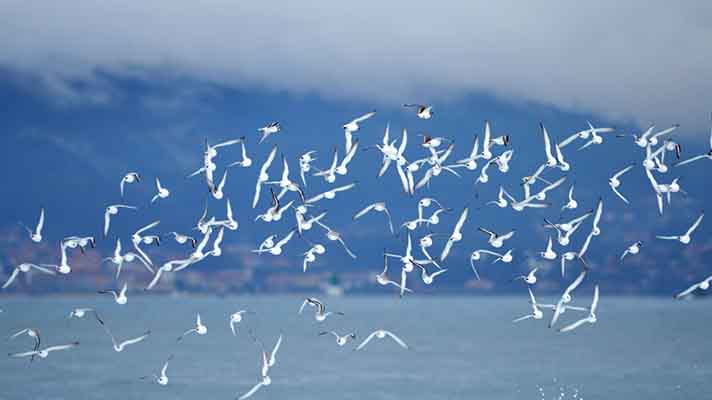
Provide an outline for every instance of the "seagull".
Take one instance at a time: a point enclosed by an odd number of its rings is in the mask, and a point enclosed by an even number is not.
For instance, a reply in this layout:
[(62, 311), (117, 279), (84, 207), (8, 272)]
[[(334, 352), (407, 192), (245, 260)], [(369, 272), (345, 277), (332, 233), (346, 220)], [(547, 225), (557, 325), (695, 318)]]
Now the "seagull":
[(321, 170), (315, 167), (314, 168), (318, 171), (312, 175), (318, 177), (322, 177), (326, 183), (333, 184), (336, 180), (336, 170), (338, 166), (338, 162), (339, 158), (338, 156), (338, 152), (336, 148), (334, 148), (332, 162), (329, 168), (325, 170)]
[(315, 320), (319, 322), (323, 322), (326, 318), (332, 314), (341, 315), (345, 314), (341, 312), (325, 312), (325, 306), (319, 299), (315, 298), (306, 298), (302, 304), (299, 310), (298, 314), (302, 314), (304, 309), (307, 304), (316, 308), (315, 316)]
[(515, 202), (514, 198), (501, 186), (500, 186), (497, 200), (487, 202), (487, 205), (495, 205), (500, 208), (507, 208), (510, 202)]
[(547, 160), (545, 164), (549, 167), (555, 167), (558, 163), (557, 158), (553, 156), (551, 143), (549, 135), (544, 125), (540, 121), (540, 127), (542, 131), (544, 138), (544, 147)]
[(321, 244), (313, 244), (308, 251), (302, 254), (304, 256), (303, 263), (303, 272), (306, 272), (308, 267), (309, 263), (316, 261), (316, 254), (320, 255), (325, 254), (326, 248)]
[(440, 269), (432, 274), (428, 274), (427, 270), (423, 265), (417, 264), (416, 265), (421, 268), (422, 272), (421, 271), (421, 276), (423, 283), (427, 285), (431, 285), (433, 282), (435, 277), (446, 272), (448, 270), (446, 269)]
[(404, 349), (408, 349), (407, 344), (397, 336), (391, 332), (383, 329), (378, 329), (373, 332), (355, 349), (356, 351), (360, 350), (366, 346), (374, 337), (378, 339), (383, 339), (389, 337), (395, 341), (399, 345)]
[(67, 248), (71, 248), (73, 249), (79, 247), (79, 248), (83, 255), (87, 246), (94, 248), (96, 247), (96, 239), (92, 236), (82, 237), (74, 236), (70, 236), (65, 238), (61, 240), (61, 246)]
[(174, 239), (177, 243), (182, 245), (183, 244), (190, 243), (193, 249), (194, 248), (195, 248), (197, 243), (195, 238), (190, 236), (184, 235), (174, 231), (167, 234), (168, 235), (172, 235)]
[(115, 352), (122, 352), (126, 346), (136, 344), (146, 339), (151, 334), (150, 330), (146, 331), (143, 335), (133, 338), (125, 340), (122, 342), (117, 342), (116, 339), (108, 328), (108, 327), (104, 326), (107, 333), (111, 339), (113, 344), (113, 348)]
[(675, 166), (680, 166), (692, 163), (693, 162), (701, 159), (705, 159), (712, 160), (712, 127), (710, 130), (710, 139), (709, 146), (710, 144), (710, 149), (707, 153), (695, 156), (685, 160), (677, 163)]
[(276, 156), (277, 150), (276, 144), (269, 153), (267, 158), (260, 168), (260, 172), (256, 182), (255, 193), (252, 204), (252, 209), (256, 208), (260, 196), (261, 190), (261, 185), (269, 180), (269, 176), (267, 172), (273, 161)]
[(359, 182), (354, 182), (345, 186), (336, 187), (324, 192), (305, 200), (305, 204), (313, 204), (320, 201), (324, 199), (331, 200), (335, 198), (337, 193), (347, 191), (353, 189)]
[(347, 343), (349, 339), (354, 340), (356, 339), (356, 334), (354, 333), (350, 333), (346, 335), (342, 336), (340, 336), (337, 332), (333, 331), (328, 331), (330, 332), (323, 331), (325, 332), (320, 332), (319, 335), (320, 336), (331, 334), (332, 335), (336, 338), (336, 342), (338, 346), (342, 347)]
[(386, 254), (384, 248), (384, 269), (381, 273), (376, 275), (376, 279), (378, 284), (383, 286), (390, 285), (388, 284), (398, 287), (401, 292), (411, 292), (413, 291), (402, 286), (397, 282), (391, 280), (387, 278), (388, 262), (388, 255)]
[(249, 168), (252, 164), (252, 159), (248, 156), (246, 148), (245, 141), (243, 140), (240, 142), (241, 146), (241, 154), (242, 160), (229, 164), (227, 167), (228, 168), (235, 166), (239, 166), (245, 168)]
[(244, 400), (250, 397), (255, 393), (263, 386), (269, 386), (271, 383), (271, 379), (268, 374), (270, 368), (275, 365), (276, 361), (275, 356), (281, 345), (282, 340), (282, 336), (281, 334), (269, 357), (268, 358), (267, 353), (263, 345), (262, 357), (261, 380), (247, 392), (238, 398), (238, 400)]
[(673, 236), (656, 236), (656, 238), (663, 240), (676, 240), (685, 245), (691, 243), (691, 237), (692, 233), (696, 230), (702, 221), (704, 217), (704, 211), (702, 211), (698, 218), (697, 218), (693, 224), (683, 235)]
[[(12, 340), (22, 335), (26, 335), (33, 339), (34, 345), (33, 351), (37, 352), (41, 343), (41, 338), (40, 333), (38, 329), (30, 328), (25, 328), (15, 333), (8, 338), (8, 340)], [(34, 354), (30, 360), (33, 361), (34, 359)]]
[(712, 280), (712, 275), (703, 280), (692, 285), (683, 291), (679, 293), (674, 296), (675, 299), (682, 299), (688, 296), (693, 293), (699, 289), (705, 291), (710, 288), (710, 283)]
[(183, 333), (182, 335), (177, 338), (177, 341), (181, 341), (185, 336), (191, 333), (195, 333), (201, 336), (206, 335), (208, 331), (208, 328), (202, 323), (201, 318), (199, 313), (197, 313), (196, 319), (196, 323), (195, 327), (188, 330)]
[(210, 191), (213, 197), (217, 200), (221, 200), (224, 196), (224, 194), (223, 190), (226, 183), (226, 180), (228, 171), (226, 168), (220, 181), (216, 187), (216, 185), (212, 185)]
[(394, 232), (391, 215), (386, 206), (385, 202), (376, 202), (369, 205), (363, 209), (353, 216), (354, 221), (360, 218), (371, 211), (382, 212), (387, 216), (388, 220), (389, 229), (392, 235)]
[(26, 225), (21, 223), (21, 224), (27, 231), (29, 235), (32, 242), (36, 243), (40, 243), (42, 240), (42, 232), (44, 224), (45, 218), (45, 212), (44, 208), (41, 208), (38, 222), (34, 230)]
[(311, 172), (311, 163), (317, 159), (312, 155), (317, 153), (313, 150), (305, 153), (301, 155), (299, 159), (300, 171), (300, 175), (302, 182), (306, 188), (307, 184), (305, 174)]
[(561, 171), (566, 172), (570, 170), (571, 168), (570, 164), (566, 161), (562, 152), (559, 144), (555, 143), (554, 147), (556, 152), (556, 157), (557, 163), (556, 167), (558, 167)]
[(348, 164), (350, 164), (357, 150), (358, 150), (359, 142), (357, 139), (350, 147), (346, 153), (344, 158), (334, 170), (335, 173), (342, 176), (348, 174)]
[(215, 257), (220, 257), (222, 254), (222, 248), (220, 247), (222, 243), (224, 236), (224, 232), (225, 228), (221, 227), (213, 243), (213, 249), (209, 252), (207, 253)]
[(595, 212), (594, 216), (592, 232), (590, 233), (595, 236), (596, 236), (600, 235), (601, 231), (599, 225), (600, 220), (602, 216), (603, 208), (603, 203), (602, 198), (599, 198)]
[(488, 235), (488, 242), (492, 247), (497, 248), (501, 248), (503, 245), (505, 240), (507, 240), (513, 237), (516, 231), (517, 230), (513, 230), (507, 233), (502, 235), (498, 235), (498, 234), (494, 232), (481, 227), (479, 227), (478, 230)]
[(60, 243), (60, 261), (59, 265), (47, 264), (40, 264), (40, 266), (45, 267), (49, 267), (54, 269), (61, 274), (65, 275), (71, 273), (71, 267), (68, 263), (67, 252), (65, 247)]
[(67, 317), (67, 322), (73, 318), (82, 318), (88, 314), (92, 314), (101, 325), (105, 325), (103, 321), (96, 310), (92, 308), (76, 308), (71, 311)]
[(540, 253), (541, 257), (547, 260), (554, 261), (557, 257), (557, 253), (553, 251), (553, 245), (552, 241), (551, 236), (549, 236), (547, 246), (545, 251), (541, 252)]
[(136, 182), (140, 182), (141, 179), (139, 174), (135, 172), (128, 172), (122, 179), (120, 183), (120, 189), (122, 199), (124, 196), (124, 188), (125, 184), (131, 184)]
[(582, 283), (588, 272), (588, 268), (584, 266), (583, 270), (581, 272), (573, 282), (567, 287), (554, 308), (554, 312), (551, 320), (549, 324), (549, 328), (553, 327), (557, 322), (559, 317), (562, 313), (565, 305), (567, 305), (573, 300), (571, 295), (576, 288)]
[(117, 215), (120, 209), (126, 209), (137, 210), (137, 207), (126, 205), (120, 204), (115, 205), (111, 205), (106, 207), (104, 215), (104, 237), (106, 238), (108, 235), (110, 224), (111, 216)]
[(233, 336), (237, 336), (237, 332), (236, 325), (241, 322), (242, 322), (244, 314), (253, 313), (247, 310), (240, 310), (230, 315), (229, 322), (229, 323)]
[(629, 254), (634, 255), (638, 254), (643, 244), (643, 242), (641, 241), (637, 241), (628, 247), (623, 253), (620, 258), (621, 262), (625, 257), (625, 256)]
[[(145, 244), (150, 245), (155, 243), (158, 246), (160, 246), (160, 237), (156, 235), (150, 235), (142, 236), (143, 233), (154, 228), (160, 224), (160, 221), (155, 221), (151, 223), (142, 227), (132, 234), (131, 238), (134, 248), (138, 253), (149, 265), (153, 265), (152, 261), (145, 252), (141, 249), (140, 244)], [(150, 271), (153, 273), (153, 270)]]
[(595, 313), (598, 305), (599, 299), (599, 286), (595, 284), (594, 291), (594, 296), (589, 310), (589, 315), (585, 318), (579, 320), (569, 325), (559, 329), (559, 332), (568, 332), (573, 330), (579, 327), (585, 323), (595, 324), (597, 322), (597, 318)]
[[(171, 354), (165, 362), (162, 367), (160, 373), (160, 375), (156, 374), (154, 374), (150, 377), (153, 377), (156, 383), (161, 386), (165, 386), (168, 384), (169, 380), (167, 374), (166, 375), (169, 362), (173, 359), (173, 355)], [(149, 376), (145, 376), (140, 379), (145, 379), (149, 378)]]
[(97, 291), (97, 293), (102, 294), (112, 294), (116, 303), (120, 305), (124, 305), (126, 304), (128, 299), (126, 295), (127, 289), (127, 283), (124, 283), (122, 289), (118, 292), (114, 290), (101, 290)]
[(454, 244), (462, 240), (463, 236), (461, 231), (466, 220), (469, 212), (469, 208), (465, 207), (458, 220), (440, 256), (440, 260), (441, 262), (445, 260), (449, 254)]
[(289, 179), (289, 166), (286, 157), (282, 154), (283, 168), (283, 172), (280, 181), (275, 181), (265, 182), (268, 184), (278, 185), (282, 189), (280, 193), (277, 197), (281, 198), (287, 191), (295, 192), (298, 193), (303, 202), (304, 198), (304, 195), (302, 190), (298, 184)]
[(266, 247), (260, 246), (261, 248), (256, 250), (252, 250), (253, 253), (261, 254), (264, 253), (269, 253), (272, 255), (278, 256), (282, 254), (283, 249), (281, 248), (285, 245), (291, 240), (296, 230), (293, 229), (279, 241), (270, 247)]
[(351, 258), (356, 259), (357, 257), (350, 249), (345, 242), (339, 232), (332, 229), (320, 221), (316, 221), (317, 224), (323, 228), (326, 232), (326, 236), (328, 240), (333, 241), (338, 241)]
[(578, 202), (574, 199), (573, 195), (574, 189), (574, 185), (572, 185), (569, 190), (568, 195), (568, 202), (562, 207), (562, 211), (567, 210), (573, 210), (577, 209), (578, 205)]
[(477, 160), (484, 157), (479, 153), (479, 136), (475, 134), (473, 141), (473, 146), (469, 156), (465, 159), (457, 160), (456, 163), (462, 165), (467, 169), (473, 172), (477, 167)]
[(158, 268), (153, 278), (144, 290), (147, 291), (152, 289), (157, 284), (161, 277), (164, 272), (174, 272), (174, 265), (178, 265), (176, 266), (175, 271), (183, 269), (195, 262), (189, 258), (188, 259), (176, 260), (166, 262), (162, 266)]
[(117, 266), (116, 275), (116, 279), (118, 279), (124, 263), (130, 263), (137, 259), (142, 263), (149, 272), (154, 273), (153, 269), (148, 264), (142, 257), (137, 254), (132, 252), (128, 252), (122, 255), (121, 253), (122, 249), (120, 238), (117, 238), (116, 246), (114, 252), (114, 256), (105, 258), (102, 261), (104, 262), (109, 261), (113, 263)]
[(20, 272), (25, 273), (29, 273), (33, 269), (46, 274), (51, 275), (56, 275), (55, 271), (34, 264), (28, 263), (23, 263), (18, 266), (14, 268), (10, 276), (6, 282), (2, 285), (1, 289), (5, 289), (11, 285), (17, 277)]
[(156, 180), (157, 194), (153, 196), (152, 201), (151, 199), (151, 204), (155, 203), (160, 197), (160, 199), (164, 199), (166, 198), (170, 195), (170, 191), (162, 186), (160, 181), (158, 177), (156, 177)]
[(582, 139), (586, 140), (587, 139), (594, 134), (601, 133), (609, 133), (614, 131), (614, 128), (596, 128), (588, 121), (589, 128), (575, 133), (564, 140), (558, 145), (563, 148), (577, 139)]
[(515, 319), (514, 318), (513, 322), (519, 322), (524, 320), (529, 319), (541, 320), (543, 317), (543, 313), (539, 307), (533, 294), (531, 288), (527, 288), (530, 296), (530, 301), (532, 308), (532, 313), (523, 316)]
[(56, 351), (67, 350), (75, 347), (79, 345), (79, 342), (75, 342), (68, 344), (48, 347), (44, 349), (18, 353), (10, 353), (9, 356), (15, 358), (29, 357), (33, 357), (37, 356), (43, 359), (47, 357), (51, 352)]
[(258, 143), (259, 144), (260, 144), (270, 136), (270, 135), (275, 134), (281, 131), (281, 126), (279, 122), (271, 122), (265, 126), (258, 129), (261, 135), (260, 139)]
[(343, 125), (346, 141), (346, 147), (345, 152), (349, 153), (352, 147), (352, 134), (356, 132), (360, 129), (359, 123), (371, 118), (376, 114), (375, 110), (362, 115)]
[(470, 258), (472, 266), (474, 261), (480, 261), (482, 254), (489, 255), (496, 257), (493, 263), (500, 261), (504, 263), (510, 263), (513, 259), (513, 254), (512, 256), (513, 249), (509, 250), (503, 254), (496, 252), (484, 249), (479, 249), (481, 250), (476, 250), (472, 252)]
[(434, 113), (432, 106), (428, 105), (416, 104), (404, 104), (403, 106), (407, 108), (416, 108), (416, 114), (418, 118), (426, 120), (430, 119)]
[(517, 277), (516, 277), (512, 280), (523, 280), (526, 284), (531, 285), (532, 285), (536, 284), (537, 280), (536, 273), (538, 270), (538, 268), (534, 268), (526, 275), (521, 275)]

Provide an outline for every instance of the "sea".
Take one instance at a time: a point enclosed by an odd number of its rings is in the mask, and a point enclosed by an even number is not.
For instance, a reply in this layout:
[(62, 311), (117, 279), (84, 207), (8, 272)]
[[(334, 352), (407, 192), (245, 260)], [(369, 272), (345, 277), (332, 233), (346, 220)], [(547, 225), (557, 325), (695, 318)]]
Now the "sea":
[[(202, 296), (130, 296), (127, 305), (118, 305), (106, 296), (58, 297), (0, 297), (0, 332), (4, 338), (25, 327), (39, 328), (43, 346), (80, 341), (80, 346), (33, 361), (0, 356), (0, 399), (77, 400), (187, 399), (198, 400), (236, 399), (260, 380), (262, 346), (270, 350), (281, 333), (284, 340), (269, 374), (273, 383), (254, 394), (253, 399), (366, 400), (485, 399), (489, 400), (612, 399), (712, 399), (712, 303), (706, 300), (678, 301), (668, 298), (608, 297), (602, 294), (595, 325), (585, 325), (571, 333), (559, 333), (547, 327), (548, 310), (544, 320), (527, 320), (514, 324), (512, 320), (531, 311), (526, 297), (504, 297), (366, 296), (322, 297), (328, 311), (343, 312), (318, 323), (310, 307), (300, 316), (297, 312), (305, 297), (295, 296), (206, 297)], [(94, 307), (119, 341), (151, 331), (149, 338), (117, 353), (104, 329), (90, 317), (68, 321), (66, 317), (74, 307)], [(407, 351), (388, 339), (374, 340), (358, 352), (353, 348), (374, 330), (383, 328), (395, 333), (411, 347)], [(34, 344), (29, 336), (0, 341), (5, 354), (30, 350)], [(203, 336), (191, 334), (179, 342), (175, 339), (193, 326), (198, 312), (209, 331)], [(167, 371), (169, 384), (163, 387), (144, 377), (157, 373), (172, 354)], [(339, 348), (333, 336), (318, 333), (333, 330), (341, 334), (354, 332), (358, 339)], [(243, 309), (249, 310), (234, 337), (229, 326), (229, 315)], [(564, 324), (586, 315), (570, 310), (562, 316)]]

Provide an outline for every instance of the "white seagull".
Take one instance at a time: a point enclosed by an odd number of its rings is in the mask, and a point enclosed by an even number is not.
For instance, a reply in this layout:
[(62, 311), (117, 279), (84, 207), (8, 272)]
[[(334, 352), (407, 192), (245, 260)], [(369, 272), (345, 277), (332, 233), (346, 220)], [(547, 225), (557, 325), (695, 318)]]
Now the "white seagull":
[(123, 199), (124, 193), (124, 188), (125, 184), (131, 184), (136, 182), (140, 182), (140, 178), (141, 179), (139, 174), (135, 172), (128, 172), (122, 179), (120, 183), (120, 188), (121, 196)]
[(51, 275), (56, 275), (56, 272), (50, 269), (30, 263), (23, 263), (18, 266), (14, 268), (10, 276), (1, 288), (5, 289), (11, 285), (17, 277), (20, 272), (25, 273), (29, 273), (33, 269), (46, 274)]
[(104, 229), (103, 233), (105, 238), (108, 236), (110, 225), (111, 217), (118, 214), (120, 209), (126, 209), (137, 210), (137, 207), (126, 205), (120, 204), (115, 205), (111, 205), (106, 207), (104, 215)]
[(41, 208), (39, 218), (36, 226), (34, 230), (33, 230), (28, 226), (22, 223), (21, 224), (27, 231), (32, 242), (36, 243), (40, 243), (42, 240), (42, 232), (44, 224), (45, 218), (45, 212), (44, 208)]
[(355, 350), (360, 350), (366, 346), (374, 337), (378, 339), (383, 339), (389, 337), (395, 341), (399, 345), (404, 349), (408, 349), (408, 345), (396, 335), (389, 331), (381, 329), (378, 329), (370, 334)]
[(704, 212), (703, 210), (699, 216), (688, 230), (684, 234), (675, 236), (656, 236), (656, 238), (664, 240), (676, 240), (683, 244), (689, 244), (691, 241), (691, 237), (692, 233), (696, 230), (702, 221), (704, 217)]
[(102, 294), (112, 294), (116, 303), (120, 305), (124, 305), (127, 303), (128, 299), (126, 294), (127, 292), (127, 283), (124, 283), (124, 284), (121, 290), (117, 292), (116, 290), (101, 290), (97, 291), (97, 293)]
[(561, 332), (568, 332), (573, 330), (577, 328), (586, 323), (594, 324), (598, 321), (595, 313), (598, 305), (599, 299), (599, 286), (595, 284), (594, 290), (594, 294), (592, 302), (589, 311), (589, 315), (585, 318), (579, 320), (558, 330)]
[(275, 134), (281, 131), (281, 126), (279, 122), (271, 122), (265, 126), (258, 129), (261, 135), (260, 139), (258, 143), (259, 144), (260, 144), (270, 136), (270, 135)]
[(158, 177), (156, 177), (156, 180), (157, 194), (153, 196), (152, 201), (151, 199), (151, 204), (155, 203), (159, 198), (162, 199), (169, 197), (170, 193), (170, 191), (161, 185), (161, 183)]
[(202, 323), (201, 318), (199, 313), (197, 313), (196, 318), (196, 323), (195, 327), (185, 331), (182, 335), (177, 338), (177, 341), (181, 341), (185, 336), (191, 333), (195, 333), (198, 335), (202, 336), (207, 334), (208, 330), (207, 326)]
[(441, 262), (445, 260), (449, 254), (454, 244), (462, 240), (463, 236), (461, 231), (466, 220), (469, 212), (469, 208), (465, 207), (458, 220), (440, 256), (440, 260)]
[(382, 212), (387, 216), (390, 233), (394, 235), (394, 232), (391, 215), (386, 206), (385, 202), (376, 202), (367, 206), (353, 216), (354, 221), (360, 218), (371, 211)]

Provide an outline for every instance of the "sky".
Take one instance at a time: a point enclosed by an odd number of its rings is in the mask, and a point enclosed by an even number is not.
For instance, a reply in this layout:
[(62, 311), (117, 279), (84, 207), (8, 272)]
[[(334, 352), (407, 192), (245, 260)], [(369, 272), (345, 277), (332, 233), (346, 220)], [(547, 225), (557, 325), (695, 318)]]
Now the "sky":
[[(312, 148), (319, 152), (318, 166), (326, 168), (333, 146), (343, 149), (343, 123), (374, 108), (377, 112), (356, 135), (364, 147), (379, 143), (387, 123), (395, 137), (406, 127), (410, 136), (408, 159), (427, 155), (417, 144), (419, 132), (453, 139), (457, 158), (465, 158), (486, 120), (492, 121), (494, 134), (509, 133), (515, 153), (509, 174), (494, 173), (490, 184), (474, 186), (475, 174), (440, 177), (412, 200), (401, 193), (394, 170), (375, 180), (381, 160), (375, 152), (358, 153), (351, 173), (337, 183), (359, 182), (356, 191), (322, 207), (360, 257), (353, 261), (333, 246), (319, 268), (377, 269), (383, 247), (401, 252), (404, 239), (386, 236), (382, 216), (370, 215), (354, 224), (350, 216), (373, 200), (386, 200), (398, 224), (415, 216), (417, 198), (432, 194), (453, 210), (434, 231), (447, 233), (465, 205), (472, 209), (465, 242), (456, 247), (454, 270), (447, 283), (471, 278), (466, 255), (487, 244), (477, 226), (500, 230), (516, 229), (517, 262), (511, 267), (483, 265), (485, 274), (501, 282), (537, 263), (536, 252), (543, 249), (548, 233), (540, 228), (544, 218), (564, 219), (594, 207), (598, 198), (603, 196), (609, 230), (590, 255), (602, 278), (650, 292), (679, 286), (705, 274), (704, 254), (712, 250), (711, 229), (702, 224), (696, 244), (687, 248), (654, 241), (654, 235), (683, 231), (709, 202), (712, 193), (705, 187), (707, 161), (675, 169), (658, 179), (664, 182), (679, 176), (688, 196), (678, 195), (662, 217), (656, 215), (654, 196), (641, 166), (625, 177), (623, 190), (632, 202), (628, 207), (615, 197), (606, 183), (611, 174), (645, 154), (627, 138), (606, 135), (604, 144), (577, 152), (573, 145), (565, 153), (574, 165), (562, 189), (550, 197), (555, 206), (540, 212), (515, 213), (485, 205), (495, 198), (500, 184), (519, 194), (519, 178), (531, 173), (545, 159), (539, 122), (543, 122), (556, 141), (585, 128), (588, 120), (597, 126), (612, 126), (621, 134), (639, 133), (653, 123), (660, 128), (681, 124), (672, 137), (682, 144), (685, 157), (709, 151), (712, 71), (708, 40), (712, 35), (712, 5), (694, 1), (672, 6), (665, 2), (590, 3), (549, 2), (535, 7), (515, 2), (449, 2), (420, 5), (409, 2), (301, 2), (296, 6), (272, 1), (254, 3), (222, 2), (77, 2), (68, 7), (33, 1), (6, 1), (0, 19), (0, 96), (3, 144), (0, 150), (0, 177), (7, 191), (0, 208), (0, 230), (8, 238), (19, 230), (18, 220), (31, 225), (42, 205), (48, 212), (47, 236), (55, 241), (72, 234), (99, 234), (105, 206), (119, 201), (118, 182), (127, 171), (139, 170), (146, 180), (129, 189), (125, 201), (142, 206), (139, 212), (116, 221), (117, 234), (128, 235), (139, 226), (160, 218), (162, 231), (189, 230), (201, 214), (206, 194), (201, 180), (184, 180), (185, 175), (201, 165), (201, 143), (246, 136), (251, 157), (259, 164), (274, 143), (297, 170), (296, 157)], [(289, 228), (251, 222), (255, 214), (249, 207), (258, 168), (230, 170), (227, 188), (242, 226), (227, 242), (236, 246), (229, 259), (259, 244), (270, 233), (282, 233)], [(400, 106), (404, 103), (433, 103), (436, 116), (425, 122)], [(172, 190), (172, 196), (154, 208), (149, 206), (155, 175)], [(647, 242), (641, 255), (623, 266), (615, 260), (636, 239)], [(280, 120), (284, 131), (259, 146), (257, 127)], [(562, 217), (559, 210), (572, 183), (582, 208)], [(240, 159), (238, 149), (229, 149), (219, 155), (219, 165)], [(287, 264), (298, 263), (307, 243), (294, 244)], [(312, 177), (306, 192), (314, 195), (327, 186)], [(18, 260), (5, 240), (5, 264)], [(223, 213), (223, 203), (210, 201), (210, 212)], [(229, 262), (215, 261), (205, 268), (226, 268)], [(278, 177), (282, 167), (275, 164), (270, 173)], [(102, 243), (99, 248), (110, 251), (114, 243)]]

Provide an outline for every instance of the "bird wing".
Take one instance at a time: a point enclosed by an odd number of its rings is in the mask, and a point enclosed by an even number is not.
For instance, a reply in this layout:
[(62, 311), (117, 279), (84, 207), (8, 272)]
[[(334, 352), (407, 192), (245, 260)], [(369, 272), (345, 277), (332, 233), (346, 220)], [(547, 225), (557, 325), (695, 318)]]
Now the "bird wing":
[(594, 294), (590, 309), (590, 314), (595, 314), (599, 301), (599, 286), (595, 284), (594, 289)]
[(702, 220), (704, 217), (704, 213), (703, 211), (686, 233), (688, 236), (692, 234), (698, 227), (702, 221)]
[(269, 363), (267, 364), (271, 367), (275, 365), (276, 360), (276, 355), (281, 345), (283, 339), (283, 335), (281, 333), (270, 355)]
[(611, 188), (617, 196), (627, 204), (629, 204), (629, 202), (626, 198), (626, 197), (621, 194), (617, 189), (611, 186)]
[(250, 397), (255, 393), (263, 386), (263, 382), (259, 382), (254, 386), (250, 389), (250, 390), (239, 397), (238, 400), (244, 400)]
[(342, 167), (346, 167), (351, 161), (356, 153), (356, 152), (358, 148), (359, 142), (357, 139), (352, 145), (342, 161), (341, 160), (340, 166)]
[(445, 260), (449, 254), (454, 243), (452, 240), (448, 240), (440, 256), (440, 260), (441, 262)]
[(561, 328), (561, 329), (558, 331), (562, 333), (571, 331), (579, 327), (585, 323), (590, 321), (588, 317), (585, 318), (581, 319), (571, 324)]
[(13, 353), (9, 354), (10, 357), (17, 358), (32, 356), (38, 355), (39, 351), (27, 351), (29, 352)]
[(2, 289), (5, 289), (11, 285), (12, 283), (16, 278), (19, 272), (19, 268), (15, 268), (6, 282), (2, 285)]
[(695, 291), (699, 287), (699, 283), (695, 283), (683, 291), (675, 295), (675, 299), (680, 299), (689, 295)]
[(109, 229), (110, 225), (110, 217), (111, 217), (108, 211), (106, 211), (104, 215), (104, 235), (105, 237), (108, 236)]
[(44, 208), (41, 208), (41, 210), (38, 223), (37, 222), (35, 233), (40, 235), (43, 228), (45, 219), (45, 212)]
[(565, 292), (566, 293), (570, 294), (572, 292), (582, 283), (588, 272), (587, 269), (583, 269), (579, 275), (577, 277), (567, 288)]
[(357, 347), (355, 350), (360, 350), (368, 344), (376, 334), (377, 332), (378, 331), (374, 331), (361, 343)]
[(375, 206), (375, 203), (366, 207), (354, 215), (353, 220), (355, 220), (363, 216), (367, 213), (371, 211)]
[(376, 110), (369, 112), (351, 121), (351, 123), (358, 123), (366, 120), (372, 117), (376, 114)]
[(390, 337), (397, 343), (402, 347), (405, 349), (408, 349), (408, 345), (396, 335), (389, 331), (385, 331), (386, 335), (387, 335)]

